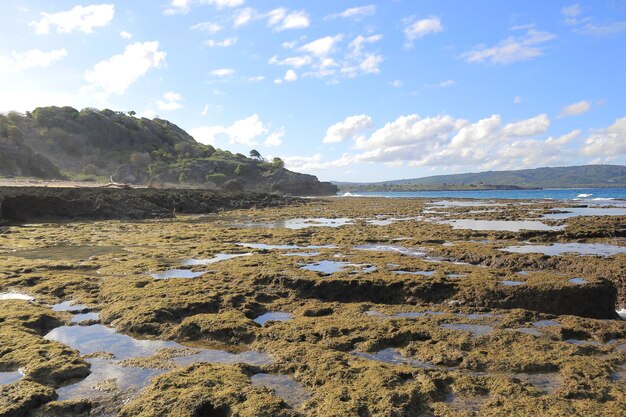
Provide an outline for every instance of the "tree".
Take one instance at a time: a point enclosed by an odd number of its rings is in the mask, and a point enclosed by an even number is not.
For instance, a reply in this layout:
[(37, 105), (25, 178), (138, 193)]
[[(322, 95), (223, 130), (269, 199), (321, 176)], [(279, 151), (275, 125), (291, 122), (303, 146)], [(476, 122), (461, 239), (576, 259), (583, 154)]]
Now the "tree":
[(275, 157), (274, 159), (273, 157), (272, 163), (276, 169), (280, 169), (284, 168), (284, 162), (281, 158), (277, 157)]
[(134, 117), (136, 114), (136, 112), (132, 110), (128, 112), (128, 115), (132, 117)]
[(249, 154), (251, 158), (259, 160), (261, 159), (261, 155), (257, 150), (253, 149), (252, 149)]

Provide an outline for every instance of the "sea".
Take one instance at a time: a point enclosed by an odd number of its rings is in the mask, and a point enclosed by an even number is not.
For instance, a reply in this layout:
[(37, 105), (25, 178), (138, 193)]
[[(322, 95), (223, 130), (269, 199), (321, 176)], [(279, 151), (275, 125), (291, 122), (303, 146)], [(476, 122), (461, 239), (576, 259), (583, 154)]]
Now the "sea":
[(375, 197), (398, 198), (461, 198), (484, 199), (520, 199), (543, 200), (568, 200), (579, 201), (587, 203), (603, 203), (612, 202), (613, 204), (626, 205), (626, 188), (579, 188), (575, 189), (549, 189), (527, 190), (491, 190), (469, 191), (426, 191), (404, 192), (353, 192), (338, 193), (338, 197)]

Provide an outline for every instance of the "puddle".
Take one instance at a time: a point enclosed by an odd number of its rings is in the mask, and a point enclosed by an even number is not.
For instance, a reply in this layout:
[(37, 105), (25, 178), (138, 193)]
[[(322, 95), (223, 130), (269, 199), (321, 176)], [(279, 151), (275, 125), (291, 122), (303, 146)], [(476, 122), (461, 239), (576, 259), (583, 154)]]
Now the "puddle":
[(183, 261), (182, 266), (190, 266), (207, 265), (235, 258), (249, 256), (254, 255), (251, 253), (247, 253), (243, 254), (218, 254), (212, 258), (204, 259), (190, 259)]
[(182, 346), (174, 342), (150, 340), (140, 340), (123, 334), (117, 333), (114, 329), (101, 325), (93, 325), (89, 326), (64, 326), (54, 329), (45, 336), (45, 339), (59, 342), (78, 350), (83, 355), (88, 355), (93, 353), (105, 351), (113, 354), (119, 360), (129, 359), (134, 357), (151, 356), (160, 349), (181, 347)]
[(456, 219), (454, 220), (447, 220), (439, 221), (439, 223), (449, 224), (455, 229), (466, 229), (478, 231), (508, 231), (517, 232), (522, 230), (545, 231), (555, 231), (562, 230), (565, 226), (550, 226), (538, 221), (519, 221), (497, 220), (482, 220), (460, 219)]
[(578, 285), (583, 285), (588, 283), (588, 281), (583, 278), (573, 278), (569, 280), (570, 283)]
[(566, 339), (565, 342), (576, 345), (577, 346), (599, 346), (603, 345), (599, 342), (590, 340), (569, 339), (568, 339)]
[(111, 391), (115, 388), (121, 391), (138, 391), (148, 385), (149, 381), (154, 377), (167, 372), (167, 370), (163, 369), (124, 367), (113, 361), (105, 359), (98, 359), (93, 358), (85, 360), (91, 365), (90, 370), (91, 373), (84, 379), (77, 383), (56, 389), (60, 401), (95, 398), (107, 396), (107, 391)]
[(559, 374), (555, 372), (556, 373), (522, 373), (514, 374), (513, 377), (514, 377), (528, 383), (541, 390), (546, 394), (551, 395), (555, 393), (563, 384), (563, 379)]
[(444, 403), (454, 410), (466, 412), (479, 412), (484, 404), (488, 397), (484, 396), (480, 397), (466, 397), (453, 393), (448, 393), (444, 399)]
[(434, 206), (445, 208), (446, 207), (490, 207), (505, 206), (506, 204), (497, 203), (490, 201), (470, 201), (472, 200), (467, 201), (447, 200), (442, 200), (440, 201), (436, 201), (428, 204)]
[(22, 379), (23, 375), (22, 373), (18, 371), (13, 371), (15, 372), (0, 372), (0, 386), (5, 385), (11, 384), (17, 382)]
[(626, 309), (622, 309), (620, 310), (616, 310), (616, 313), (619, 315), (621, 319), (626, 320)]
[(65, 245), (58, 245), (45, 248), (17, 251), (10, 253), (10, 255), (27, 259), (71, 260), (86, 259), (94, 256), (98, 256), (126, 252), (124, 248), (120, 246), (97, 246), (83, 245), (79, 246)]
[(457, 313), (454, 315), (461, 317), (463, 317), (474, 320), (478, 320), (482, 319), (498, 317), (501, 316), (491, 313)]
[(557, 322), (552, 320), (539, 320), (541, 321), (534, 322), (533, 325), (535, 327), (541, 328), (546, 327), (553, 327), (560, 326), (560, 323)]
[(99, 318), (100, 314), (96, 312), (92, 312), (88, 313), (76, 314), (72, 317), (71, 321), (74, 323), (80, 323), (85, 321), (98, 320), (99, 320)]
[(430, 276), (434, 275), (437, 271), (411, 271), (395, 270), (394, 273), (404, 275), (413, 275)]
[(501, 249), (502, 251), (525, 254), (532, 253), (538, 253), (550, 256), (556, 256), (566, 253), (570, 253), (582, 255), (588, 255), (609, 256), (617, 254), (626, 254), (626, 247), (622, 247), (613, 245), (605, 244), (566, 243), (556, 243), (549, 245), (533, 245), (511, 246)]
[(321, 252), (289, 252), (291, 253), (286, 253), (282, 255), (285, 256), (292, 256), (309, 257), (313, 257), (321, 254), (319, 253)]
[(613, 373), (611, 377), (613, 382), (626, 381), (626, 364), (621, 364), (623, 365), (618, 366), (616, 372)]
[(308, 246), (286, 245), (276, 245), (257, 243), (236, 243), (237, 246), (246, 247), (246, 248), (264, 250), (286, 250), (309, 249), (333, 249), (337, 247), (333, 245), (314, 245)]
[(485, 325), (463, 324), (446, 324), (441, 325), (442, 328), (453, 330), (467, 331), (471, 332), (475, 336), (481, 336), (489, 334), (493, 331), (493, 327)]
[(152, 278), (159, 279), (170, 279), (174, 278), (189, 279), (200, 277), (206, 273), (206, 271), (202, 271), (196, 272), (186, 269), (173, 269), (157, 273), (149, 274)]
[(349, 218), (338, 218), (334, 219), (328, 218), (294, 218), (296, 219), (283, 220), (279, 220), (271, 222), (247, 222), (234, 224), (235, 227), (252, 228), (285, 228), (295, 230), (297, 230), (309, 227), (330, 227), (334, 228), (352, 224), (354, 224), (354, 220)]
[(385, 318), (389, 319), (396, 318), (418, 318), (430, 316), (435, 316), (444, 315), (447, 313), (432, 311), (428, 310), (423, 312), (403, 312), (392, 315), (386, 315), (373, 310), (369, 310), (365, 312), (366, 315), (371, 316)]
[(299, 407), (311, 398), (311, 394), (306, 390), (296, 381), (289, 376), (273, 374), (260, 373), (252, 376), (251, 381), (252, 385), (264, 386), (274, 391), (275, 395), (281, 398), (291, 407), (295, 409)]
[(71, 300), (67, 301), (65, 301), (54, 305), (51, 307), (53, 311), (81, 311), (88, 308), (87, 306), (79, 304), (75, 304), (75, 302)]
[(348, 272), (352, 273), (369, 273), (374, 271), (377, 269), (375, 266), (354, 264), (349, 262), (331, 261), (325, 260), (315, 263), (306, 265), (301, 267), (300, 269), (323, 273), (329, 275), (334, 273), (350, 271)]
[(127, 359), (152, 356), (162, 349), (183, 349), (184, 355), (172, 358), (172, 362), (177, 366), (185, 366), (200, 362), (213, 362), (229, 364), (238, 363), (245, 363), (259, 365), (271, 363), (271, 359), (267, 354), (256, 351), (251, 351), (235, 354), (219, 350), (188, 348), (175, 342), (151, 340), (141, 340), (118, 333), (114, 329), (101, 325), (91, 325), (89, 326), (64, 326), (54, 329), (44, 337), (48, 340), (52, 340), (65, 344), (71, 348), (79, 350), (82, 355), (87, 355), (99, 352), (107, 352), (115, 355), (115, 359), (90, 358), (86, 359), (91, 365), (90, 374), (80, 382), (57, 389), (59, 400), (74, 400), (84, 398), (91, 398), (112, 395), (116, 388), (123, 391), (137, 391), (147, 385), (151, 378), (167, 371), (162, 369), (128, 367), (120, 365), (119, 361)]
[(415, 359), (406, 357), (402, 355), (393, 348), (389, 348), (373, 353), (353, 352), (354, 355), (362, 358), (396, 365), (407, 365), (423, 369), (438, 369), (438, 367), (432, 364)]
[(454, 273), (450, 274), (445, 275), (450, 278), (459, 278), (467, 276), (467, 274), (459, 274)]
[(519, 281), (501, 280), (503, 281), (500, 281), (501, 284), (507, 286), (520, 286), (525, 285), (525, 282)]
[(271, 321), (282, 321), (280, 322), (288, 321), (293, 319), (293, 315), (291, 313), (281, 312), (268, 312), (254, 319), (255, 322), (262, 326)]
[(519, 328), (517, 329), (510, 329), (518, 332), (527, 334), (540, 337), (545, 335), (535, 328)]
[(357, 245), (352, 249), (359, 250), (367, 251), (390, 252), (394, 252), (409, 256), (415, 256), (420, 257), (425, 255), (425, 252), (422, 250), (417, 250), (395, 245), (373, 244)]
[(542, 215), (541, 218), (545, 219), (560, 220), (566, 219), (579, 216), (622, 216), (626, 215), (626, 208), (602, 208), (594, 207), (596, 208), (586, 207), (560, 207), (558, 208), (554, 208), (555, 211), (563, 211), (560, 213), (551, 213)]
[(13, 292), (6, 292), (4, 293), (0, 293), (0, 301), (5, 300), (15, 300), (30, 301), (34, 301), (35, 299), (34, 297), (25, 294)]

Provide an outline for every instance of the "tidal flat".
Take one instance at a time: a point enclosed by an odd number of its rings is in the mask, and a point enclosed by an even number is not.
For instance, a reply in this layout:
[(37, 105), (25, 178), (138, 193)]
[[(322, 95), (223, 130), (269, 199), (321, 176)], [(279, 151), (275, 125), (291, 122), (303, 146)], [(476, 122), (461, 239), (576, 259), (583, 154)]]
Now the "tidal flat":
[[(626, 218), (623, 214), (594, 216), (547, 216), (568, 209), (564, 202), (467, 200), (455, 205), (430, 199), (330, 198), (298, 200), (277, 208), (248, 208), (204, 216), (186, 215), (157, 220), (36, 223), (0, 226), (0, 416), (243, 417), (264, 416), (367, 417), (490, 416), (626, 416), (626, 323), (615, 311), (626, 309)], [(573, 251), (506, 251), (512, 247), (549, 247), (554, 245), (612, 247), (618, 250), (584, 255)]]

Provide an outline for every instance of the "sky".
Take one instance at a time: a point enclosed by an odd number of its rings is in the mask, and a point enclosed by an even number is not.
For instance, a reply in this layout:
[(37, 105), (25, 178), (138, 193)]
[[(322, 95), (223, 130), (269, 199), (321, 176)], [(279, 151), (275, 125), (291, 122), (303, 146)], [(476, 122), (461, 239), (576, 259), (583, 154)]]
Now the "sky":
[(135, 0), (95, 2), (20, 0), (6, 3), (0, 16), (0, 112), (31, 110), (50, 105), (133, 111), (140, 117), (167, 119), (188, 131), (199, 142), (245, 154), (256, 148), (264, 157), (281, 157), (292, 170), (313, 174), (323, 180), (378, 181), (453, 173), (590, 164), (626, 164), (626, 0), (563, 1), (523, 0), (389, 0), (385, 1), (253, 0)]

